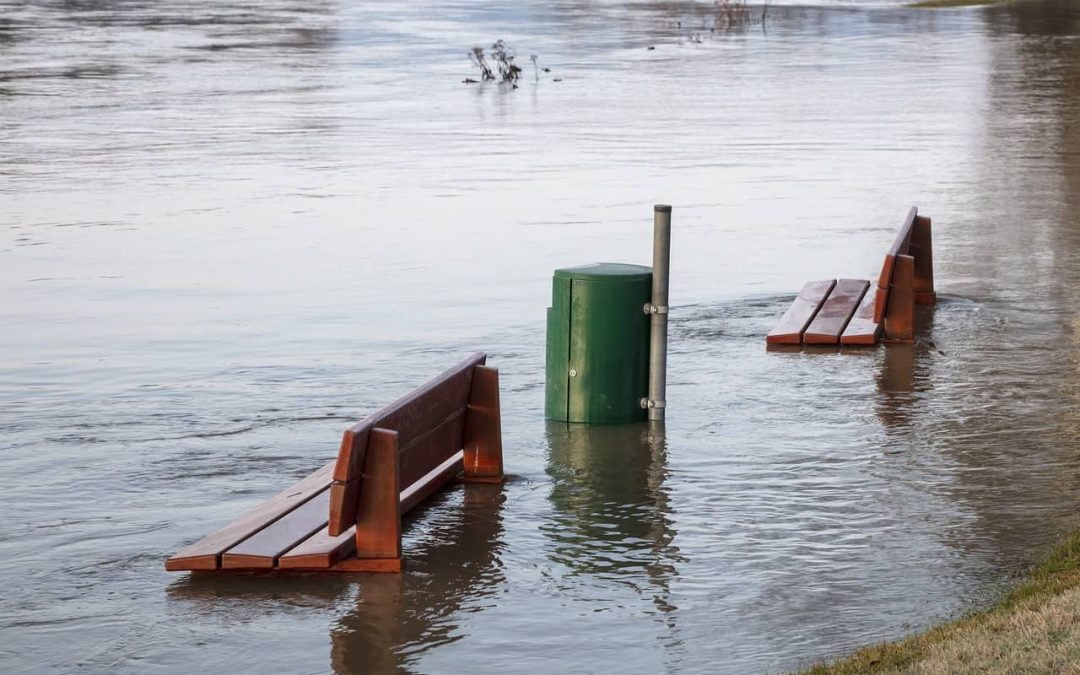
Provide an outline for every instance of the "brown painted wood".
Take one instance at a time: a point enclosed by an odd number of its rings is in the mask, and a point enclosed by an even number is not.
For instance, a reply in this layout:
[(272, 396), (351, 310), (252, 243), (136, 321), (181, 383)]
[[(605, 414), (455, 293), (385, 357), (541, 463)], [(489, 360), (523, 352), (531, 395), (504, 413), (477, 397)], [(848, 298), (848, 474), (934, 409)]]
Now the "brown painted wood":
[(914, 259), (908, 255), (898, 255), (894, 272), (883, 324), (884, 340), (895, 342), (914, 342)]
[[(486, 362), (486, 354), (475, 353), (449, 370), (346, 430), (340, 448), (334, 471), (334, 479), (342, 484), (359, 479), (365, 456), (370, 430), (377, 427), (399, 431), (399, 445), (406, 455), (401, 463), (402, 481), (413, 481), (444, 460), (447, 455), (461, 448), (464, 420), (447, 422), (448, 428), (432, 429), (433, 424), (463, 415), (471, 384), (473, 368)], [(354, 525), (356, 521), (358, 494), (341, 487), (332, 496), (329, 532), (336, 536)], [(437, 447), (444, 442), (457, 446), (440, 452)], [(438, 439), (425, 438), (437, 434)]]
[(222, 556), (222, 569), (240, 569), (271, 568), (275, 566), (280, 556), (326, 526), (330, 497), (329, 490), (324, 490), (259, 532), (226, 551)]
[[(268, 572), (279, 571), (401, 571), (401, 516), (462, 472), (466, 427), (473, 433), (474, 466), (489, 475), (474, 476), (478, 480), (501, 480), (502, 466), (497, 370), (484, 368), (485, 354), (476, 355), (346, 431), (337, 460), (212, 536), (188, 548), (167, 562), (168, 569)], [(390, 430), (374, 424), (380, 421), (399, 426)], [(329, 524), (331, 514), (341, 528), (336, 531)], [(401, 492), (402, 477), (413, 483)], [(353, 478), (334, 482), (334, 474)], [(477, 388), (471, 386), (474, 376), (482, 380)], [(220, 547), (216, 554), (208, 545)]]
[(871, 346), (877, 343), (881, 328), (880, 323), (874, 321), (875, 292), (867, 291), (841, 336), (841, 345), (867, 345)]
[(917, 304), (932, 304), (936, 302), (936, 294), (934, 286), (931, 222), (929, 217), (919, 216), (915, 218), (909, 249), (910, 253), (914, 259), (914, 299)]
[[(873, 307), (873, 315), (872, 319), (879, 324), (883, 321), (884, 315), (888, 300), (888, 292), (889, 294), (888, 281), (884, 287), (879, 285), (872, 291), (875, 299)], [(895, 258), (886, 254), (885, 264), (884, 262), (881, 275), (883, 277), (887, 274), (887, 278), (891, 280), (895, 262)]]
[(449, 482), (463, 471), (462, 452), (458, 451), (447, 460), (401, 492), (400, 499), (400, 514), (406, 514)]
[(840, 337), (870, 286), (870, 281), (864, 280), (840, 279), (827, 299), (803, 334), (803, 344), (839, 344)]
[(827, 280), (807, 282), (792, 304), (767, 336), (765, 341), (769, 344), (800, 344), (803, 332), (814, 318), (819, 309), (835, 286), (836, 280)]
[[(893, 256), (905, 255), (909, 254), (909, 246), (918, 209), (912, 206), (905, 218), (904, 222), (897, 234), (892, 245), (887, 254)], [(879, 286), (882, 284), (879, 278)]]
[(470, 394), (464, 435), (463, 456), (465, 480), (482, 480), (486, 482), (495, 482), (503, 477), (503, 466), (500, 399), (499, 390), (499, 374), (497, 369), (484, 366), (475, 366)]
[[(338, 458), (335, 464), (333, 479), (342, 483), (358, 479), (361, 473), (364, 463), (368, 433), (372, 426), (368, 425), (358, 428), (354, 426), (349, 428), (344, 431), (342, 439), (339, 445)], [(363, 421), (369, 421), (370, 417)]]
[(466, 421), (466, 397), (460, 401), (461, 407), (446, 418), (438, 422), (424, 433), (415, 437), (409, 444), (399, 450), (399, 467), (401, 484), (406, 487), (420, 479), (462, 448)]
[(361, 558), (399, 558), (401, 553), (400, 492), (398, 458), (399, 432), (375, 427), (370, 433), (364, 472), (364, 479), (360, 494), (356, 530), (356, 557)]
[(345, 482), (359, 476), (362, 463), (358, 448), (366, 446), (366, 435), (376, 427), (398, 431), (400, 447), (407, 447), (416, 436), (426, 432), (432, 420), (443, 420), (463, 405), (471, 385), (472, 369), (486, 362), (486, 354), (475, 353), (464, 361), (379, 411), (350, 427), (354, 440), (347, 444), (343, 442), (333, 476), (334, 480)]
[(266, 527), (325, 489), (329, 485), (335, 462), (330, 462), (310, 475), (262, 503), (229, 524), (195, 543), (183, 548), (165, 562), (165, 568), (170, 571), (213, 570), (220, 567), (222, 553), (235, 545)]
[(882, 290), (887, 291), (889, 283), (891, 279), (895, 263), (895, 255), (888, 253), (885, 256), (879, 275), (876, 286), (877, 290)]
[(351, 528), (337, 536), (330, 535), (327, 528), (323, 528), (281, 556), (278, 561), (278, 567), (284, 569), (302, 568), (307, 569), (323, 569), (331, 567), (340, 561), (353, 555), (355, 551), (355, 530)]
[(358, 478), (344, 483), (335, 481), (330, 485), (330, 493), (331, 497), (329, 510), (328, 533), (332, 536), (337, 536), (348, 530), (356, 523), (356, 512), (362, 480)]
[(882, 323), (887, 305), (891, 282), (894, 272), (897, 255), (907, 255), (910, 247), (910, 242), (914, 229), (914, 225), (918, 212), (916, 207), (911, 207), (894, 241), (886, 255), (877, 281), (876, 298), (874, 314), (874, 322)]
[[(355, 526), (336, 536), (331, 535), (327, 527), (321, 530), (280, 557), (278, 566), (282, 568), (295, 568), (312, 569), (329, 567), (353, 555), (356, 550)], [(405, 488), (399, 495), (400, 512), (403, 516), (441, 488), (462, 472), (462, 451), (457, 451), (447, 460), (412, 485)]]

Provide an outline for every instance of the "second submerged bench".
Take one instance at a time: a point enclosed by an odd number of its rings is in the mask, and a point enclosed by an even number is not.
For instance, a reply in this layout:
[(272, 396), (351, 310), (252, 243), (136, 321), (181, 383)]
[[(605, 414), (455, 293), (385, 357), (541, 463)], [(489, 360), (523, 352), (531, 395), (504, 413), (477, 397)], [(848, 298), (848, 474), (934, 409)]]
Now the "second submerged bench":
[(931, 218), (918, 215), (917, 207), (912, 207), (885, 258), (874, 289), (869, 280), (835, 279), (808, 282), (790, 307), (766, 338), (767, 344), (850, 345), (873, 345), (879, 342), (914, 342), (914, 303), (935, 303), (932, 253)]

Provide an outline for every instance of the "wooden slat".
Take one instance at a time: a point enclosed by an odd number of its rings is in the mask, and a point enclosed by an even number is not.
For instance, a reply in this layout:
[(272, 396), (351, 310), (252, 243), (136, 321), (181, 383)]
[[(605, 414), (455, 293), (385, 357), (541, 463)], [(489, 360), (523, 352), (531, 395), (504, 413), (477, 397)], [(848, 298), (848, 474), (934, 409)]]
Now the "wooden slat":
[(821, 280), (807, 283), (780, 320), (766, 338), (768, 344), (800, 344), (802, 333), (813, 319), (835, 285), (836, 280)]
[(305, 478), (262, 503), (229, 524), (204, 538), (182, 549), (166, 561), (165, 568), (170, 571), (197, 570), (212, 570), (220, 567), (222, 553), (243, 540), (258, 532), (329, 486), (335, 462), (330, 462)]
[(502, 440), (501, 427), (501, 409), (499, 391), (499, 374), (497, 369), (478, 365), (474, 370), (472, 387), (470, 392), (463, 447), (466, 480), (489, 482), (501, 482), (503, 475)]
[[(885, 310), (887, 306), (889, 290), (888, 286), (884, 287), (877, 286), (873, 292), (874, 301), (872, 318), (874, 322), (879, 323), (883, 321)], [(888, 268), (888, 273), (891, 279), (892, 272), (895, 262), (895, 258), (886, 255), (886, 262), (885, 264)]]
[(840, 279), (827, 299), (803, 334), (803, 344), (839, 344), (840, 337), (870, 285), (870, 281), (862, 280)]
[(931, 221), (929, 217), (919, 216), (915, 219), (909, 247), (909, 252), (914, 259), (914, 290), (915, 302), (921, 304), (932, 304), (936, 302), (936, 294), (934, 284), (932, 242)]
[(486, 363), (486, 354), (475, 353), (464, 361), (379, 411), (350, 427), (351, 437), (349, 444), (343, 440), (333, 478), (343, 482), (359, 477), (364, 464), (357, 450), (366, 446), (368, 433), (376, 427), (398, 431), (400, 448), (408, 446), (414, 438), (428, 430), (432, 421), (444, 420), (456, 409), (465, 405), (470, 387), (473, 367)]
[(330, 494), (328, 488), (259, 532), (226, 551), (222, 556), (222, 569), (248, 569), (271, 568), (275, 566), (279, 556), (288, 551), (324, 527), (327, 523)]
[(914, 342), (914, 261), (912, 257), (907, 255), (898, 255), (887, 307), (884, 317), (883, 326), (883, 334), (886, 341), (897, 342)]
[(412, 442), (399, 450), (400, 464), (400, 481), (403, 486), (409, 486), (445, 461), (448, 457), (462, 449), (466, 417), (465, 398), (462, 402), (462, 407), (421, 435), (414, 438)]
[(352, 555), (355, 551), (355, 528), (350, 528), (338, 536), (331, 536), (325, 527), (281, 556), (278, 561), (278, 567), (285, 569), (301, 568), (308, 569), (322, 569), (330, 567)]
[[(446, 461), (449, 456), (460, 451), (463, 445), (466, 411), (463, 407), (434, 427), (427, 433), (415, 438), (409, 446), (399, 451), (399, 480), (402, 485), (410, 485), (418, 480)], [(345, 483), (334, 482), (332, 486), (329, 517), (329, 534), (337, 535), (353, 526), (356, 522), (361, 491), (369, 484), (362, 479)]]
[(841, 337), (841, 345), (876, 345), (881, 329), (880, 323), (874, 321), (875, 292), (866, 292), (862, 300), (844, 331)]
[(339, 535), (353, 526), (356, 520), (356, 514), (362, 478), (358, 478), (347, 482), (334, 481), (330, 487), (331, 498), (330, 503), (328, 527), (330, 536)]
[(904, 222), (885, 257), (877, 282), (874, 312), (874, 321), (879, 323), (883, 321), (896, 261), (896, 256), (908, 254), (918, 211), (916, 207), (912, 207), (909, 211)]
[[(371, 430), (377, 427), (397, 431), (399, 446), (404, 452), (401, 465), (403, 481), (411, 481), (424, 474), (463, 445), (464, 417), (474, 368), (486, 362), (486, 354), (476, 353), (424, 385), (348, 429), (343, 436), (333, 476), (341, 485), (359, 479), (366, 462), (366, 453)], [(333, 492), (330, 512), (328, 516), (329, 532), (335, 536), (355, 524), (360, 495), (342, 486)], [(435, 429), (431, 427), (444, 422), (444, 426)], [(460, 414), (460, 424), (455, 418)]]
[(459, 451), (400, 493), (400, 511), (403, 515), (411, 510), (425, 499), (436, 492), (453, 478), (463, 471), (463, 452)]
[[(335, 464), (333, 476), (335, 481), (343, 483), (359, 479), (364, 464), (367, 440), (371, 425), (360, 426), (355, 425), (344, 431), (339, 447), (338, 458)], [(369, 421), (370, 417), (363, 421)]]
[(364, 472), (364, 479), (360, 494), (356, 530), (356, 555), (360, 558), (399, 558), (401, 553), (400, 483), (399, 479), (398, 432), (377, 428), (371, 431)]
[(909, 211), (893, 243), (888, 252), (889, 256), (907, 255), (915, 220), (918, 214), (918, 209), (913, 206)]

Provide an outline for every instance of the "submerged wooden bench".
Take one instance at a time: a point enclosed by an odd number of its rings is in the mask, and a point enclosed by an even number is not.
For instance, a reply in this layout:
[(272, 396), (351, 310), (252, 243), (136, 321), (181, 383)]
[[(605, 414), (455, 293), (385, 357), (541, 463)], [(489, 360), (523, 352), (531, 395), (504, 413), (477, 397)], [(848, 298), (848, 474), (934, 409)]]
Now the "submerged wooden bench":
[(885, 258), (873, 292), (870, 281), (846, 279), (814, 281), (807, 283), (787, 311), (766, 338), (767, 344), (874, 345), (878, 342), (914, 342), (914, 304), (919, 303), (933, 304), (936, 300), (934, 288), (931, 231), (931, 218), (918, 215), (917, 208), (912, 207)]
[(336, 459), (207, 537), (180, 550), (164, 563), (168, 571), (240, 571), (261, 570), (357, 572), (396, 572), (401, 570), (401, 517), (456, 476), (466, 482), (503, 482), (498, 370), (486, 366), (486, 355), (478, 353), (402, 398), (345, 430)]

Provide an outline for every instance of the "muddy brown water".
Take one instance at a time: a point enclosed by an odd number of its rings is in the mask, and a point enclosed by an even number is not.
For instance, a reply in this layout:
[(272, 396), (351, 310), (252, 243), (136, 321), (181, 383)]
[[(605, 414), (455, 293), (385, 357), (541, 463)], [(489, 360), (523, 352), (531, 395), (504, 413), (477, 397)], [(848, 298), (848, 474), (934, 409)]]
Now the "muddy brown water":
[[(916, 11), (881, 2), (772, 6), (764, 26), (730, 29), (703, 3), (342, 3), (325, 0), (0, 2), (0, 583), (0, 669), (6, 673), (303, 672), (777, 672), (920, 628), (991, 599), (1074, 523), (1080, 503), (1078, 368), (1080, 364), (1080, 15), (1074, 3), (1040, 0), (990, 9)], [(450, 490), (407, 527), (403, 576), (197, 579), (163, 572), (162, 559), (327, 461), (344, 426), (477, 348), (502, 370), (507, 485)], [(604, 260), (648, 264), (652, 203), (674, 204), (669, 420), (664, 434), (644, 427), (568, 427), (543, 420), (543, 326), (553, 268)], [(850, 353), (767, 353), (762, 337), (804, 280), (834, 276), (870, 278), (911, 203), (933, 218), (939, 305), (920, 309), (918, 344)], [(516, 46), (526, 72), (518, 90), (468, 84), (467, 48), (501, 38)]]

